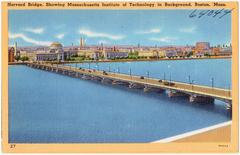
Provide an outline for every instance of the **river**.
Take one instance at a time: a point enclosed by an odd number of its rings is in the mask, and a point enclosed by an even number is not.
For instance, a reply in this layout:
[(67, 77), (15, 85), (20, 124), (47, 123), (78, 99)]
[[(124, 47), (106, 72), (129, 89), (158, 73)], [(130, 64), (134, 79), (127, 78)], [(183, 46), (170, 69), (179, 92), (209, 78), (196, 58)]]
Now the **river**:
[[(207, 105), (193, 104), (189, 103), (187, 98), (168, 98), (166, 94), (150, 93), (145, 93), (141, 90), (137, 90), (73, 78), (20, 65), (18, 66), (9, 66), (9, 143), (98, 143), (143, 142), (151, 142), (220, 123), (231, 120), (231, 116), (225, 108), (224, 103), (216, 100), (214, 105)], [(107, 70), (119, 70), (127, 74), (130, 68), (133, 74), (144, 75), (149, 71), (151, 77), (162, 78), (165, 71), (166, 79), (171, 74), (173, 80), (182, 81), (187, 81), (188, 75), (199, 84), (210, 85), (211, 83), (209, 80), (213, 77), (215, 81), (214, 84), (219, 87), (228, 88), (231, 83), (231, 59), (217, 59), (213, 60), (191, 60), (144, 62), (106, 63), (90, 64), (91, 68)], [(76, 64), (80, 67), (84, 67), (88, 68), (89, 64)]]

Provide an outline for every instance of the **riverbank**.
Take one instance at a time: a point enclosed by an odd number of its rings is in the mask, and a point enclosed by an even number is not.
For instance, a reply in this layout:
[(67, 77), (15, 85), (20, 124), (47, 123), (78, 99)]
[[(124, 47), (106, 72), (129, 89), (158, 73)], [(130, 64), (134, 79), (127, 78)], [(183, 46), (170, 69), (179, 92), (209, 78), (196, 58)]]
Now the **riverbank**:
[[(92, 60), (76, 61), (66, 61), (62, 62), (50, 61), (44, 61), (47, 63), (59, 64), (76, 63), (94, 63), (101, 62), (101, 63), (105, 62), (109, 63), (107, 62), (132, 62), (149, 61), (165, 61), (182, 60), (191, 60), (208, 59), (230, 59), (233, 57), (229, 56), (213, 56), (211, 57), (199, 57), (183, 58), (171, 58), (173, 59), (167, 58), (151, 59), (125, 59), (109, 60)], [(26, 62), (10, 62), (7, 64), (12, 65), (24, 65), (28, 63)]]
[[(211, 57), (202, 57), (186, 58), (167, 58), (151, 59), (124, 59), (108, 60), (94, 60), (78, 61), (72, 61), (56, 62), (57, 63), (63, 64), (70, 63), (93, 63), (102, 62), (100, 63), (105, 62), (132, 62), (149, 61), (165, 61), (182, 60), (191, 60), (208, 59), (229, 59), (233, 57), (229, 56), (213, 56)], [(52, 63), (51, 61), (50, 63)]]

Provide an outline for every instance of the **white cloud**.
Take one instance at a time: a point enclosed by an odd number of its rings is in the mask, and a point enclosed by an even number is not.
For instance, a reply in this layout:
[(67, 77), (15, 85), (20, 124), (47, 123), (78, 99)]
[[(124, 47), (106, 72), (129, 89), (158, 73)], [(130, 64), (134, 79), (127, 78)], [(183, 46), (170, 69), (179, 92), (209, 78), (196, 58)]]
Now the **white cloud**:
[(81, 29), (80, 28), (79, 33), (85, 35), (89, 37), (95, 38), (99, 37), (106, 38), (113, 40), (120, 40), (124, 38), (124, 36), (122, 35), (116, 35), (110, 34), (99, 32), (95, 32), (88, 29)]
[(176, 40), (178, 39), (174, 37), (170, 37), (166, 36), (168, 37), (163, 37), (155, 38), (157, 37), (150, 38), (150, 40), (160, 42), (170, 43), (171, 42)]
[(190, 27), (188, 27), (179, 29), (180, 32), (189, 33), (194, 33), (196, 31), (196, 27), (194, 26)]
[(25, 31), (37, 34), (42, 34), (44, 32), (44, 28), (27, 28), (23, 30)]
[(137, 31), (136, 34), (148, 34), (155, 33), (159, 33), (162, 31), (158, 28), (153, 28), (153, 29), (142, 31)]
[(55, 37), (59, 39), (60, 39), (64, 38), (65, 34), (63, 33), (59, 34), (58, 33)]
[(20, 33), (13, 34), (9, 32), (9, 39), (13, 39), (20, 38), (24, 40), (26, 42), (31, 43), (35, 45), (49, 46), (51, 43), (52, 42), (46, 41), (41, 41), (33, 39), (28, 37), (24, 34)]

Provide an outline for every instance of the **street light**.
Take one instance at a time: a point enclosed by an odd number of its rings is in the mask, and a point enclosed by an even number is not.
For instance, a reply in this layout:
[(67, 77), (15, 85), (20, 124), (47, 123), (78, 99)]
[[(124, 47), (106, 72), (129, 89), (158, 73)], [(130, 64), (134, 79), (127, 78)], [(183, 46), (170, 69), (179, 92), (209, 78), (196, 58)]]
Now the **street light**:
[(132, 72), (130, 67), (129, 74), (132, 80)]
[(115, 69), (113, 69), (114, 77), (115, 75)]
[(194, 81), (193, 79), (191, 85), (192, 83), (192, 89), (193, 91)]
[(99, 66), (100, 65), (96, 64), (95, 68), (99, 71)]
[(191, 79), (190, 75), (188, 76), (189, 84), (191, 84)]
[(214, 78), (211, 78), (212, 86), (212, 90), (214, 87)]
[(146, 73), (147, 75), (147, 77), (146, 82), (149, 78), (149, 71), (147, 71)]
[(118, 66), (118, 73), (120, 73), (120, 68)]
[(170, 74), (170, 80), (169, 85), (170, 87), (171, 79), (171, 72)]
[(149, 77), (149, 71), (146, 72), (148, 79)]
[(111, 71), (110, 66), (108, 67), (109, 73)]
[(164, 81), (166, 79), (166, 75), (164, 71)]

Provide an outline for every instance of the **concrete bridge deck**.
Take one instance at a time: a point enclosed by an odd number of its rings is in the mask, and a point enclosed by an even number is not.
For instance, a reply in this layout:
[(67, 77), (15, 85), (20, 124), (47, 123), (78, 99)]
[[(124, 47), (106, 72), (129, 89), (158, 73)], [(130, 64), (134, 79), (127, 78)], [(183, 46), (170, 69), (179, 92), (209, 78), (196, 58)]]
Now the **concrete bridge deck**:
[(109, 72), (105, 72), (91, 69), (81, 69), (74, 67), (70, 66), (66, 66), (54, 64), (39, 64), (29, 63), (28, 66), (36, 67), (34, 68), (40, 67), (41, 69), (48, 70), (62, 71), (70, 73), (74, 76), (76, 74), (88, 76), (93, 77), (95, 77), (95, 79), (110, 79), (116, 83), (121, 82), (126, 82), (130, 84), (136, 84), (141, 85), (145, 87), (156, 88), (166, 90), (168, 90), (174, 93), (174, 92), (178, 92), (183, 93), (187, 95), (190, 95), (190, 97), (195, 97), (199, 96), (206, 97), (214, 99), (218, 99), (228, 103), (232, 102), (231, 90), (212, 87), (199, 85), (180, 82), (172, 81), (157, 79), (138, 76), (132, 75), (132, 76), (125, 74)]

